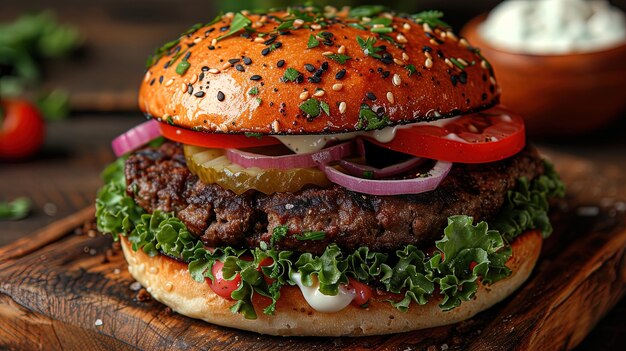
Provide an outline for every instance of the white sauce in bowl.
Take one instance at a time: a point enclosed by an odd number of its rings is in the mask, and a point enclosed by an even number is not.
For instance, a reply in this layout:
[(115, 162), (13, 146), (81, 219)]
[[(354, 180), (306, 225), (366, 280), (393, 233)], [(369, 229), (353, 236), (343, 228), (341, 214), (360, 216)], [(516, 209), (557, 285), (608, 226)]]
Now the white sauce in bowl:
[(483, 38), (494, 46), (514, 52), (545, 55), (575, 53), (599, 51), (626, 43), (626, 20), (624, 14), (604, 0), (509, 0), (502, 3), (493, 10), (479, 28), (479, 33)]

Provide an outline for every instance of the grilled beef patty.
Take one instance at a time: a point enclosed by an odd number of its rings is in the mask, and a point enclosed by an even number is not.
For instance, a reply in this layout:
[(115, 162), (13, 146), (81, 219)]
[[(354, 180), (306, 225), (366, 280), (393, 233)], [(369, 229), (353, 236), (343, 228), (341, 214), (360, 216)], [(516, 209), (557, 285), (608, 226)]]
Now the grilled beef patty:
[[(334, 243), (348, 251), (364, 246), (376, 251), (391, 251), (407, 245), (430, 246), (441, 237), (449, 216), (461, 214), (473, 216), (476, 221), (491, 219), (504, 203), (506, 192), (514, 188), (517, 179), (521, 177), (532, 179), (543, 173), (543, 162), (535, 150), (528, 148), (507, 160), (486, 164), (455, 164), (448, 175), (436, 190), (418, 195), (378, 196), (355, 193), (336, 185), (326, 188), (311, 188), (292, 193), (277, 193), (268, 195), (252, 190), (239, 196), (215, 184), (205, 184), (188, 170), (181, 145), (167, 142), (157, 148), (145, 148), (131, 155), (126, 162), (125, 172), (128, 193), (147, 212), (158, 210), (175, 213), (191, 232), (209, 246), (255, 247), (262, 241), (268, 242), (275, 226), (288, 225), (290, 234), (275, 245), (280, 249), (321, 254), (329, 243)], [(305, 231), (325, 231), (325, 239), (318, 241), (300, 241), (291, 236)]]

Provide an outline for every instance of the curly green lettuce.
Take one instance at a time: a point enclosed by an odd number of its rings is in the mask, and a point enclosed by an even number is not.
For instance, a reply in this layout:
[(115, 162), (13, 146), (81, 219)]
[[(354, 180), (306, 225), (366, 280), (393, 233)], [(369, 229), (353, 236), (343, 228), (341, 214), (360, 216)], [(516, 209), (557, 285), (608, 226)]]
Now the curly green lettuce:
[[(147, 214), (127, 195), (123, 169), (124, 159), (119, 159), (105, 170), (103, 177), (106, 183), (98, 193), (96, 201), (96, 213), (98, 229), (118, 240), (118, 235), (126, 236), (135, 251), (142, 250), (152, 257), (162, 253), (188, 263), (188, 270), (194, 280), (204, 282), (206, 278), (213, 279), (211, 267), (218, 260), (224, 263), (223, 274), (226, 279), (234, 279), (239, 273), (242, 283), (231, 295), (235, 302), (231, 308), (234, 313), (241, 313), (248, 319), (258, 318), (251, 300), (255, 293), (270, 298), (273, 302), (262, 312), (274, 315), (276, 303), (280, 297), (280, 288), (285, 285), (296, 285), (291, 272), (299, 272), (303, 285), (312, 286), (316, 277), (321, 293), (328, 295), (337, 295), (340, 284), (346, 284), (350, 278), (404, 297), (389, 303), (405, 312), (412, 302), (422, 305), (436, 297), (436, 290), (441, 296), (440, 308), (450, 310), (473, 298), (480, 280), (485, 284), (493, 284), (511, 274), (505, 264), (511, 255), (510, 242), (517, 236), (530, 229), (541, 229), (545, 237), (553, 231), (548, 218), (548, 199), (555, 196), (564, 196), (564, 186), (550, 165), (546, 165), (546, 173), (531, 182), (522, 178), (514, 190), (508, 192), (502, 211), (492, 223), (482, 222), (475, 224), (472, 217), (461, 215), (449, 217), (442, 239), (435, 243), (434, 253), (427, 254), (411, 244), (393, 253), (374, 252), (363, 246), (353, 252), (344, 252), (334, 244), (329, 245), (322, 255), (275, 250), (273, 245), (288, 234), (288, 227), (278, 226), (272, 234), (270, 243), (263, 242), (255, 249), (219, 248), (211, 253), (173, 214), (157, 211)], [(260, 265), (268, 258), (272, 259), (272, 265)], [(307, 231), (302, 237), (311, 236)]]

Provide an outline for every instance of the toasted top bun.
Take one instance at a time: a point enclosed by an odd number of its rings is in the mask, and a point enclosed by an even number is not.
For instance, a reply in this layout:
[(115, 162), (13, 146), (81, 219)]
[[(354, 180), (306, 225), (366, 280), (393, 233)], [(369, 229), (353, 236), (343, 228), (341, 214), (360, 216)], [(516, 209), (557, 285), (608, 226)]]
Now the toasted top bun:
[[(499, 98), (499, 90), (490, 65), (465, 39), (459, 38), (448, 28), (437, 26), (430, 18), (425, 22), (408, 16), (396, 17), (389, 13), (380, 13), (368, 18), (350, 17), (348, 9), (338, 12), (316, 14), (301, 8), (303, 15), (295, 15), (282, 11), (259, 14), (227, 14), (213, 24), (194, 27), (177, 40), (159, 49), (141, 84), (139, 100), (141, 110), (148, 115), (181, 127), (208, 132), (233, 133), (290, 134), (335, 133), (378, 128), (396, 124), (430, 120), (478, 111), (496, 104)], [(241, 29), (229, 37), (220, 39), (247, 18), (250, 22), (247, 30)], [(360, 112), (363, 108), (373, 110), (376, 114)], [(369, 39), (369, 44), (358, 43)]]
[(128, 241), (122, 236), (122, 248), (132, 276), (145, 287), (152, 297), (181, 314), (194, 318), (201, 319), (214, 324), (266, 334), (286, 336), (349, 336), (376, 335), (403, 332), (451, 324), (465, 320), (501, 301), (518, 288), (529, 276), (540, 254), (542, 243), (541, 234), (537, 231), (530, 231), (519, 237), (512, 243), (513, 255), (506, 265), (513, 271), (511, 276), (490, 286), (479, 285), (474, 300), (462, 302), (460, 306), (450, 311), (442, 311), (437, 300), (433, 299), (425, 305), (411, 304), (408, 312), (402, 312), (395, 308), (388, 302), (371, 299), (367, 308), (350, 305), (337, 313), (321, 313), (310, 307), (297, 287), (286, 286), (281, 289), (281, 297), (277, 304), (275, 315), (271, 316), (263, 314), (262, 308), (256, 308), (258, 317), (254, 320), (245, 319), (241, 314), (233, 314), (229, 309), (234, 302), (220, 297), (213, 292), (208, 284), (194, 281), (191, 277), (185, 264), (161, 255), (151, 258), (141, 250), (137, 252), (133, 251)]

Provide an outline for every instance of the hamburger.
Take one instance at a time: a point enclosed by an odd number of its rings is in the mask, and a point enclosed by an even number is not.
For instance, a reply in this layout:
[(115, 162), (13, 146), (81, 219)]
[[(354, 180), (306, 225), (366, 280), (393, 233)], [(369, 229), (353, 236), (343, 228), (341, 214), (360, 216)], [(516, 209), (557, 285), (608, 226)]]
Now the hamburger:
[(528, 278), (538, 258), (543, 240), (553, 231), (548, 216), (550, 199), (564, 194), (563, 186), (551, 165), (526, 144), (523, 119), (498, 104), (500, 91), (492, 68), (480, 50), (455, 34), (435, 10), (412, 15), (397, 15), (379, 6), (337, 9), (308, 6), (261, 12), (226, 13), (205, 24), (197, 24), (151, 56), (139, 93), (139, 106), (149, 120), (112, 141), (119, 159), (103, 172), (105, 183), (96, 200), (98, 229), (120, 241), (131, 274), (157, 300), (183, 315), (224, 326), (274, 335), (323, 336), (388, 334), (438, 326), (462, 321), (506, 298)]

